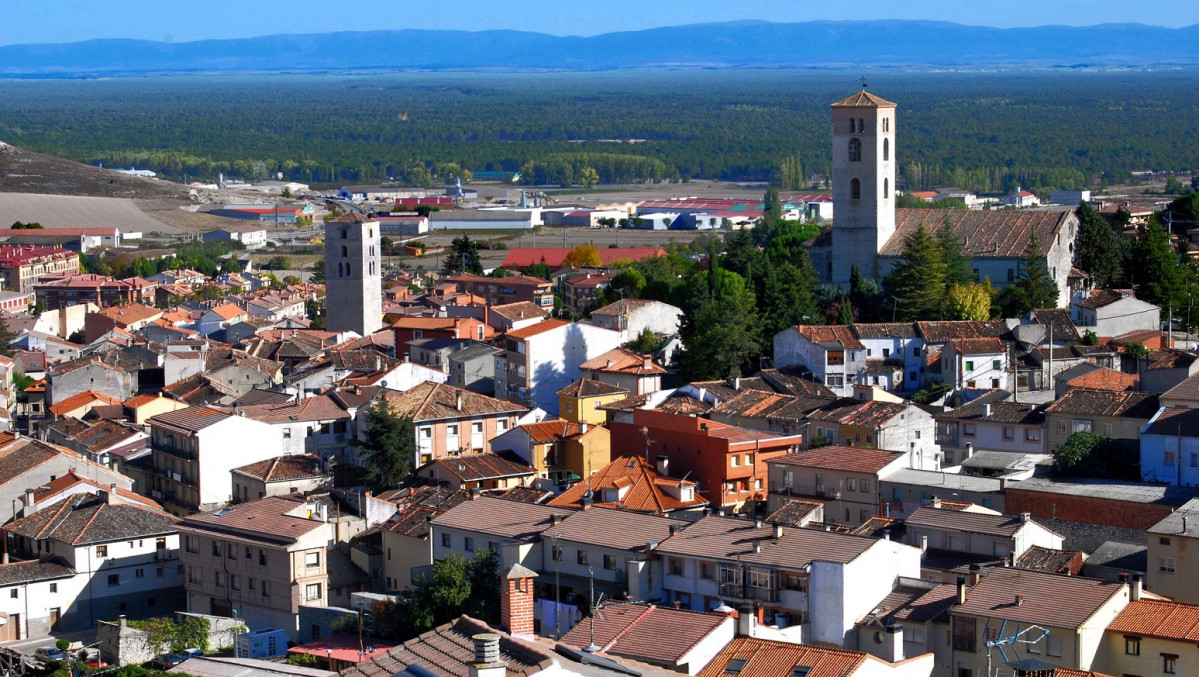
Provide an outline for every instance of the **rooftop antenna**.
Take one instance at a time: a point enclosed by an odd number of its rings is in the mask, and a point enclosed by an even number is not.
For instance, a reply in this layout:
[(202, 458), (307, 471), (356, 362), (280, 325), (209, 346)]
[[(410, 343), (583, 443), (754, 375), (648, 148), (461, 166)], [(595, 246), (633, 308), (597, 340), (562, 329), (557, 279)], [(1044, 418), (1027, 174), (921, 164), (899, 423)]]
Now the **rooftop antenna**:
[[(1010, 635), (1005, 635), (1006, 627), (1008, 621), (1004, 619), (995, 634), (995, 639), (988, 639), (984, 642), (988, 649), (987, 656), (987, 675), (995, 674), (992, 670), (992, 659), (993, 649), (998, 649), (1005, 664), (1010, 667), (1016, 667), (1021, 661), (1019, 654), (1019, 644), (1035, 645), (1049, 635), (1049, 631), (1037, 625), (1033, 624), (1021, 629), (1018, 622), (1016, 632)], [(989, 637), (990, 619), (984, 629), (983, 637)], [(1009, 658), (1006, 652), (1008, 646), (1012, 647), (1014, 660)], [(1019, 605), (1023, 603), (1023, 599), (1020, 595), (1016, 595), (1014, 604)], [(1029, 634), (1034, 632), (1035, 636)]]
[(593, 567), (588, 566), (589, 584), (589, 596), (592, 603), (592, 610), (589, 621), (589, 644), (582, 650), (588, 653), (598, 653), (602, 648), (595, 643), (594, 630), (594, 622), (597, 615), (603, 618), (602, 614), (603, 592), (597, 599), (594, 590), (594, 572)]

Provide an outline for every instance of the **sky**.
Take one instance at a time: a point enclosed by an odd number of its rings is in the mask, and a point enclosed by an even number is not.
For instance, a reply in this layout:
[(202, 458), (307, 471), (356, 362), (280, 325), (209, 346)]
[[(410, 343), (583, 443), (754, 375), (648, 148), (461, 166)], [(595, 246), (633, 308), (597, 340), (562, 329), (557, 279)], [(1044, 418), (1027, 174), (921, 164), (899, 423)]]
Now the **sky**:
[(914, 19), (1000, 27), (1136, 22), (1176, 28), (1199, 23), (1199, 2), (1192, 0), (1009, 0), (999, 3), (983, 0), (809, 0), (593, 0), (584, 3), (565, 0), (518, 0), (509, 4), (492, 0), (458, 0), (440, 3), (405, 0), (287, 0), (0, 0), (0, 44), (70, 42), (100, 38), (130, 38), (181, 42), (200, 39), (249, 37), (258, 35), (413, 28), (466, 30), (515, 29), (562, 35), (585, 35), (695, 23), (747, 20), (794, 22), (817, 20)]

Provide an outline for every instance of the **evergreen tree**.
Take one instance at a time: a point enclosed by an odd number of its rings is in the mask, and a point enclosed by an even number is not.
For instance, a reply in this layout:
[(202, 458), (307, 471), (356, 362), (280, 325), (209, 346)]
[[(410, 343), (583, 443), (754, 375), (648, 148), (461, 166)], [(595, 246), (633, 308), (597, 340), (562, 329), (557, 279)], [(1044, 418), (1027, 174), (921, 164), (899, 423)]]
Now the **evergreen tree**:
[(16, 350), (16, 346), (12, 343), (18, 339), (17, 334), (10, 329), (6, 318), (3, 313), (0, 313), (0, 355), (7, 357), (12, 357)]
[(1000, 304), (1006, 317), (1016, 317), (1024, 315), (1033, 309), (1056, 308), (1059, 290), (1056, 283), (1049, 274), (1046, 264), (1040, 255), (1038, 239), (1034, 233), (1030, 239), (1016, 280), (1000, 294)]
[(688, 282), (680, 333), (684, 348), (680, 361), (680, 369), (685, 378), (692, 381), (729, 378), (739, 376), (745, 370), (755, 367), (760, 348), (760, 328), (754, 294), (747, 286), (744, 279), (735, 273), (720, 268), (714, 261), (713, 269), (695, 274)]
[(1155, 219), (1134, 243), (1130, 260), (1130, 267), (1137, 297), (1141, 300), (1164, 307), (1176, 303), (1184, 296), (1185, 271), (1180, 265), (1179, 257), (1170, 244), (1169, 235)]
[(818, 307), (815, 300), (816, 274), (810, 264), (804, 268), (785, 263), (777, 266), (772, 265), (767, 268), (762, 284), (758, 305), (761, 310), (763, 333), (762, 345), (771, 345), (775, 334), (791, 326), (810, 323), (818, 313)]
[(394, 488), (410, 474), (416, 450), (415, 429), (411, 418), (397, 415), (390, 411), (386, 399), (380, 398), (366, 410), (366, 439), (360, 444), (366, 455), (365, 465), (366, 471), (365, 481), (375, 491), (383, 491)]
[(772, 185), (768, 188), (764, 198), (763, 212), (761, 217), (763, 222), (772, 223), (775, 221), (782, 219), (782, 207), (778, 187)]
[(897, 299), (897, 319), (904, 321), (940, 319), (946, 288), (946, 268), (941, 247), (921, 224), (917, 230), (905, 238), (902, 259), (895, 263), (883, 286), (887, 294)]
[(963, 244), (954, 232), (948, 221), (936, 232), (936, 240), (941, 250), (945, 268), (946, 294), (948, 291), (948, 287), (957, 284), (968, 284), (976, 281), (976, 277), (970, 257), (963, 252)]
[(451, 275), (456, 273), (463, 272), (480, 275), (484, 272), (478, 255), (479, 243), (473, 240), (467, 235), (463, 235), (452, 240), (450, 251), (445, 254), (442, 270), (443, 275)]
[(1089, 204), (1082, 202), (1076, 211), (1079, 221), (1079, 230), (1073, 262), (1074, 266), (1090, 274), (1096, 287), (1103, 288), (1122, 287), (1125, 282), (1125, 266), (1128, 253), (1127, 243)]
[(855, 319), (852, 304), (848, 296), (843, 295), (839, 302), (837, 323), (844, 325), (854, 324)]

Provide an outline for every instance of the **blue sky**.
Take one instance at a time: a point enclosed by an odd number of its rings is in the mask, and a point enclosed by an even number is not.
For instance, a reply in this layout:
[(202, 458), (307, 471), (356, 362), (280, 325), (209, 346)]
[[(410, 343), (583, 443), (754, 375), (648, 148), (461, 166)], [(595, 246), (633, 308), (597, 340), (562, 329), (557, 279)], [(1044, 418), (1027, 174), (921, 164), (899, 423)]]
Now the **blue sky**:
[(938, 20), (1002, 27), (1048, 25), (1086, 25), (1115, 22), (1137, 22), (1174, 28), (1199, 23), (1199, 3), (1194, 0), (1008, 0), (999, 3), (979, 0), (763, 0), (748, 2), (725, 0), (594, 0), (585, 3), (566, 0), (520, 0), (510, 3), (476, 0), (457, 0), (439, 3), (408, 0), (350, 0), (338, 3), (325, 0), (0, 0), (0, 44), (58, 42), (117, 37), (175, 41), (244, 37), (269, 34), (407, 28), (438, 28), (464, 30), (519, 29), (562, 35), (583, 35), (692, 23), (756, 19), (782, 22), (879, 18)]

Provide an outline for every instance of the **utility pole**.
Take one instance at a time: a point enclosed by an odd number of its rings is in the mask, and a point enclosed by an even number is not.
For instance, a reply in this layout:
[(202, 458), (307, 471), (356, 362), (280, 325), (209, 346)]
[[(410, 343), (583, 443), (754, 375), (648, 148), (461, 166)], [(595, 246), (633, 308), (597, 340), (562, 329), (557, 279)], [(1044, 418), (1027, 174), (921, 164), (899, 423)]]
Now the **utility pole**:
[(1053, 367), (1053, 356), (1054, 352), (1053, 333), (1053, 324), (1051, 321), (1049, 328), (1049, 358), (1048, 362), (1049, 366), (1049, 379), (1052, 384), (1054, 378)]

